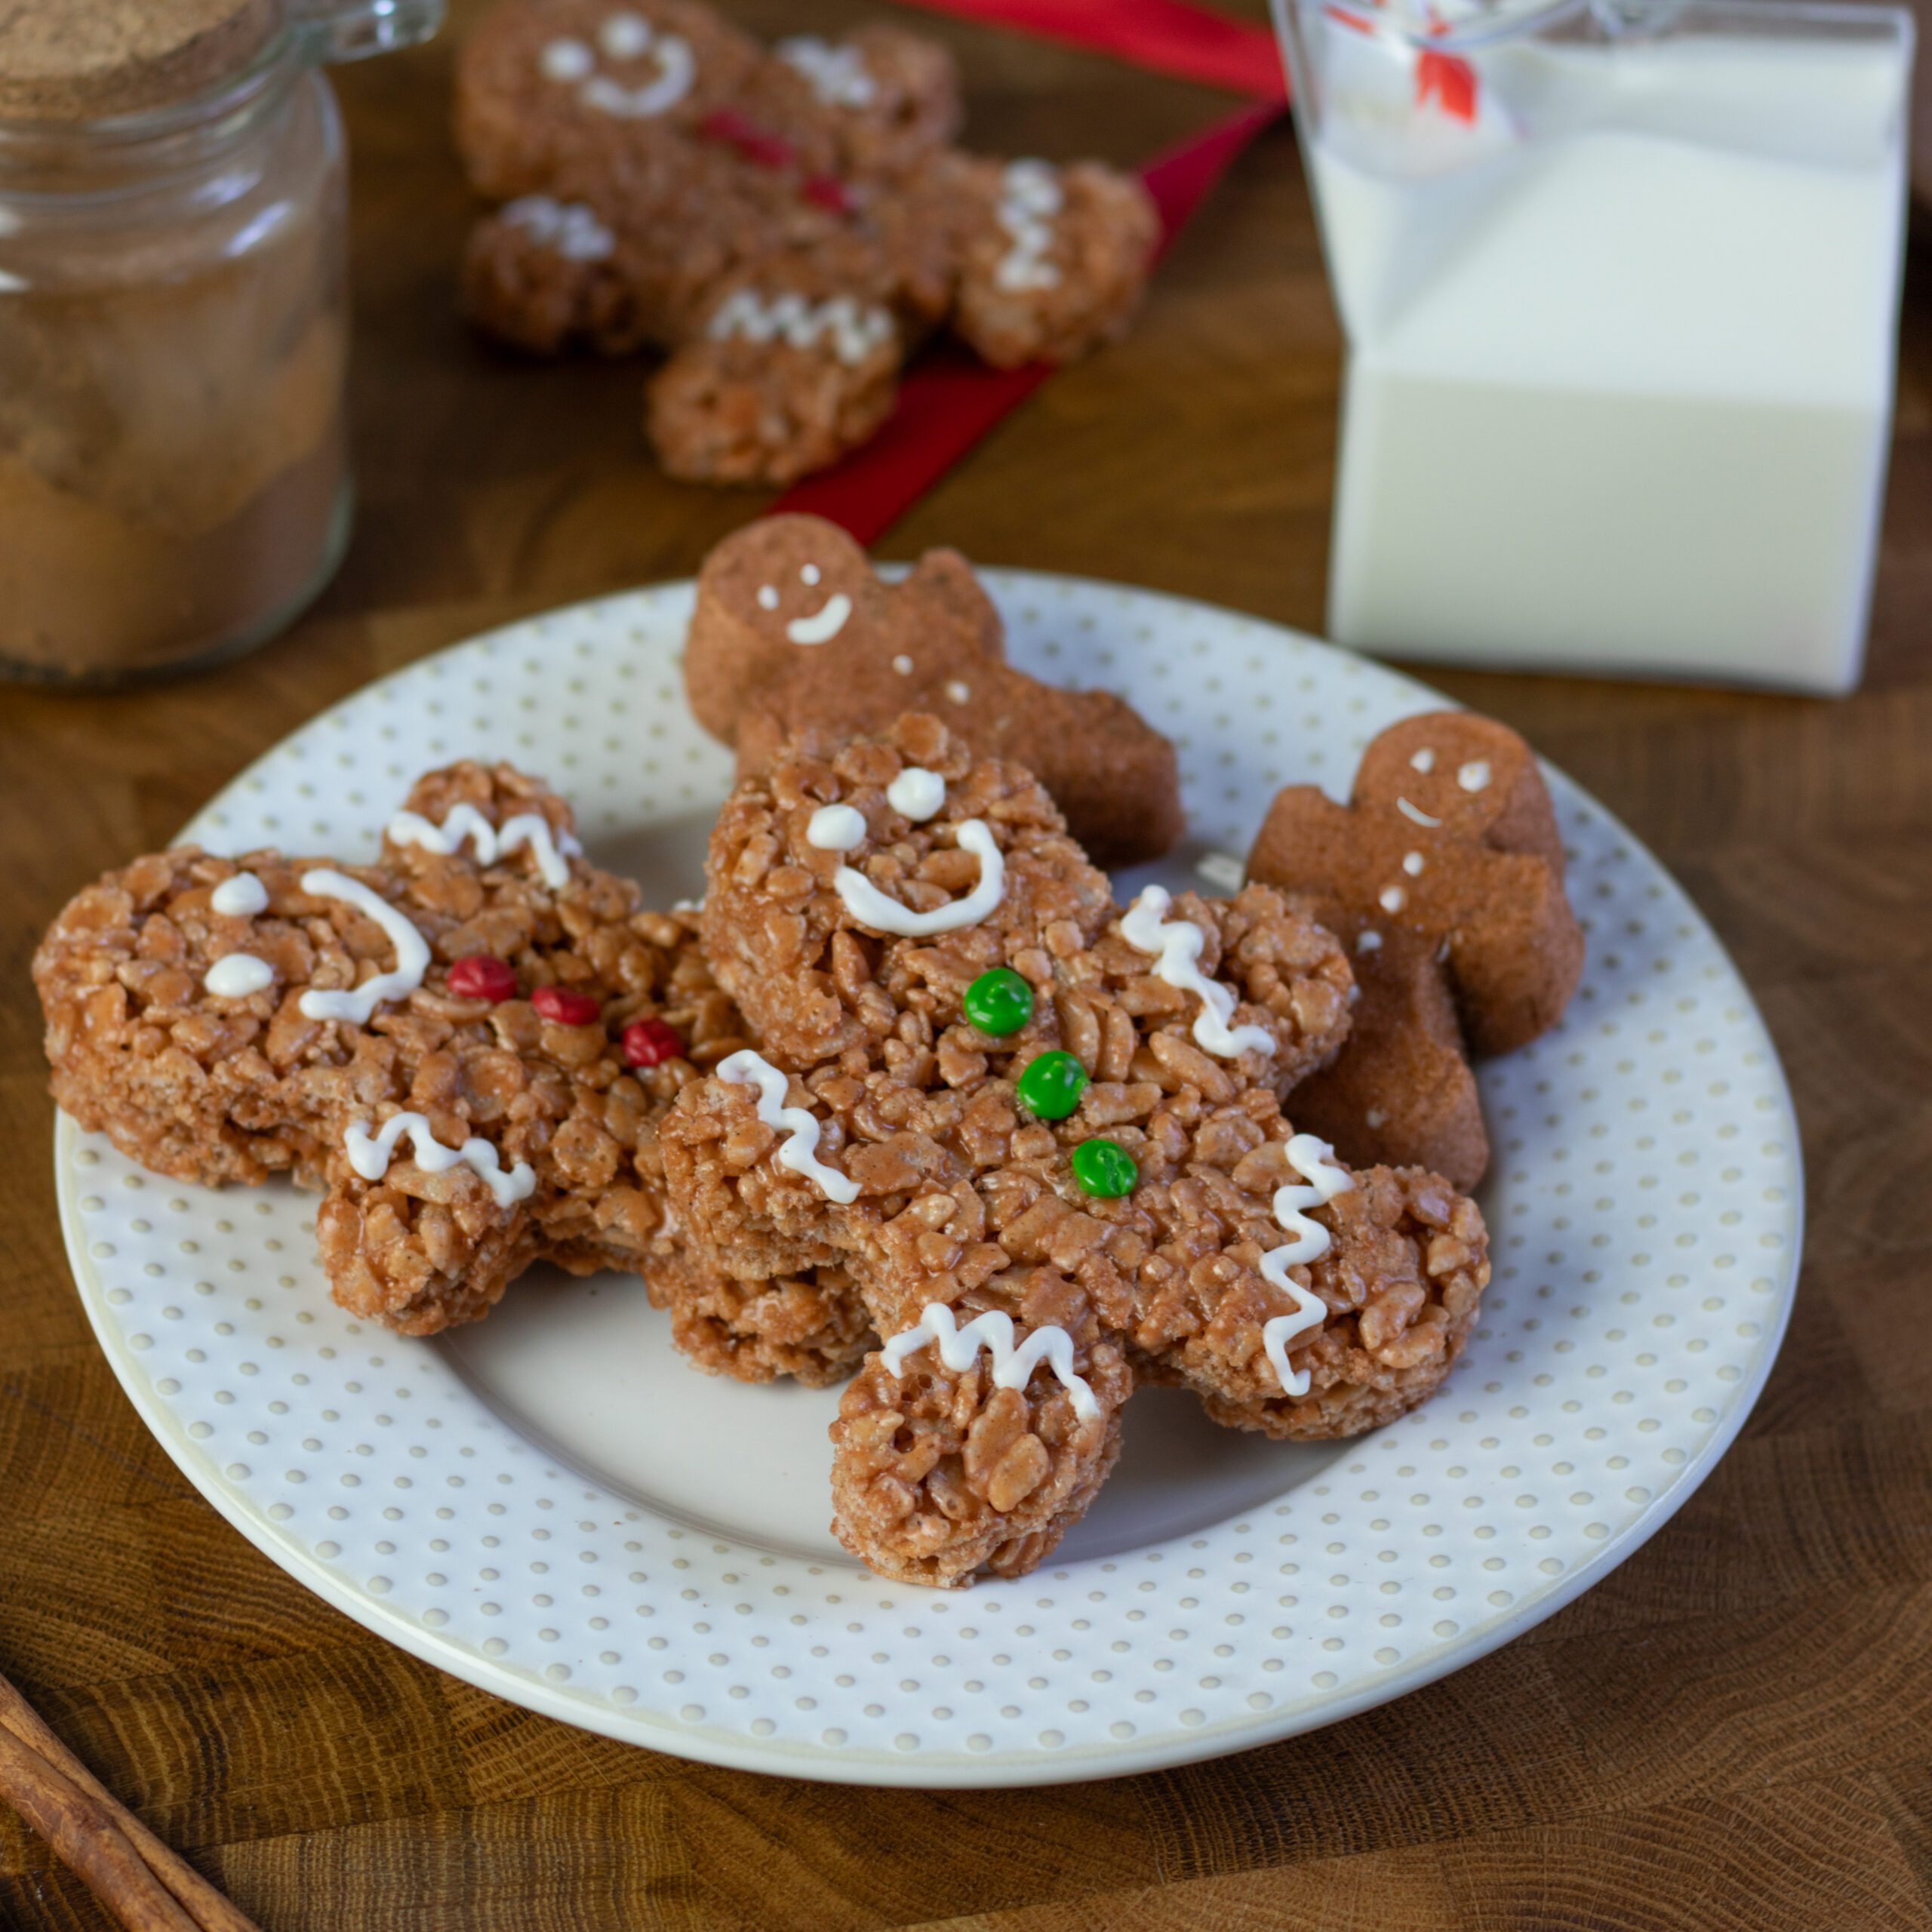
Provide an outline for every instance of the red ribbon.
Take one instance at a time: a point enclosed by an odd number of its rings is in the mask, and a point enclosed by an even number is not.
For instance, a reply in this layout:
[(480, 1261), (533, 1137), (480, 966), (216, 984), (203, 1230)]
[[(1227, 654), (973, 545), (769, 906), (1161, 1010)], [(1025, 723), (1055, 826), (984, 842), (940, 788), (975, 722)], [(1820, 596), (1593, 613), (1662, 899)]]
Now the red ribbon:
[[(1161, 72), (1265, 97), (1153, 159), (1141, 173), (1161, 217), (1163, 254), (1207, 194), (1256, 136), (1284, 111), (1286, 103), (1275, 45), (1266, 32), (1177, 0), (911, 0), (912, 3), (1095, 48)], [(993, 370), (949, 343), (924, 356), (905, 376), (893, 415), (867, 444), (783, 494), (766, 513), (811, 512), (840, 525), (862, 544), (870, 544), (974, 446), (1054, 372), (1051, 365)]]

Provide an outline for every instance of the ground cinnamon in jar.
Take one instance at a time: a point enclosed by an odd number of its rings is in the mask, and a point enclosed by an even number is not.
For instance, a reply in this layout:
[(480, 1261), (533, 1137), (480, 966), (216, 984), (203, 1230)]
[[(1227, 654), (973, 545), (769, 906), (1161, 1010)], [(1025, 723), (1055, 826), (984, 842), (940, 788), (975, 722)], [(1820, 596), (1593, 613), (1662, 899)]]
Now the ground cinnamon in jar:
[(346, 536), (349, 489), (344, 434), (344, 157), (331, 96), (276, 0), (38, 0), (0, 14), (0, 669), (56, 682), (109, 683), (230, 654), (279, 629), (327, 581)]

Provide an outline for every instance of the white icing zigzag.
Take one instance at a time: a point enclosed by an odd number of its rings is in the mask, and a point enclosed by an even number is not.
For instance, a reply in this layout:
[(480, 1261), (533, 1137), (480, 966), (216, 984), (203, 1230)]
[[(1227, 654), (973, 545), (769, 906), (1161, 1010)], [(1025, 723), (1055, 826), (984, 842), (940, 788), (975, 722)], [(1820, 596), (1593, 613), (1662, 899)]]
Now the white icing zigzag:
[(419, 1112), (404, 1112), (391, 1117), (374, 1135), (369, 1134), (365, 1123), (355, 1122), (345, 1131), (345, 1147), (352, 1169), (363, 1179), (375, 1182), (385, 1177), (399, 1140), (406, 1135), (412, 1142), (415, 1164), (428, 1173), (441, 1173), (466, 1164), (486, 1183), (499, 1206), (506, 1207), (528, 1196), (535, 1189), (535, 1175), (528, 1164), (520, 1161), (505, 1174), (497, 1150), (488, 1140), (472, 1136), (458, 1149), (448, 1148), (435, 1140), (428, 1119)]
[(565, 260), (582, 263), (608, 260), (615, 252), (616, 238), (588, 204), (580, 202), (562, 202), (547, 195), (531, 195), (512, 202), (500, 211), (502, 220), (520, 229)]
[(439, 826), (419, 814), (408, 811), (398, 812), (386, 827), (386, 836), (396, 844), (414, 845), (444, 856), (452, 854), (467, 840), (473, 843), (478, 861), (487, 866), (519, 845), (529, 848), (543, 881), (555, 891), (568, 884), (571, 875), (567, 857), (581, 854), (581, 844), (569, 832), (554, 835), (548, 822), (538, 813), (518, 814), (497, 827), (474, 805), (464, 802), (453, 808)]
[(786, 1077), (758, 1053), (748, 1049), (734, 1052), (717, 1066), (717, 1078), (729, 1084), (754, 1085), (757, 1091), (756, 1112), (759, 1121), (786, 1134), (777, 1156), (780, 1164), (814, 1182), (831, 1200), (848, 1205), (859, 1193), (857, 1183), (818, 1159), (816, 1151), (821, 1134), (821, 1124), (808, 1109), (785, 1105), (789, 1084)]
[(740, 289), (728, 297), (712, 315), (706, 332), (713, 341), (739, 338), (762, 344), (782, 340), (794, 349), (809, 351), (828, 337), (838, 361), (854, 366), (893, 340), (896, 327), (886, 309), (841, 295), (814, 303), (796, 292), (767, 296), (752, 289)]
[(857, 50), (848, 45), (833, 45), (816, 35), (799, 35), (779, 42), (775, 49), (777, 56), (808, 81), (818, 99), (826, 106), (861, 109), (872, 103), (876, 95), (876, 85)]
[(1100, 1411), (1090, 1385), (1074, 1371), (1072, 1340), (1063, 1328), (1051, 1324), (1037, 1328), (1016, 1349), (1012, 1318), (1004, 1312), (985, 1312), (960, 1328), (949, 1306), (936, 1301), (925, 1305), (918, 1324), (889, 1340), (881, 1353), (884, 1365), (897, 1378), (908, 1357), (928, 1343), (936, 1343), (941, 1360), (948, 1368), (958, 1372), (971, 1365), (983, 1346), (991, 1354), (994, 1365), (992, 1380), (1001, 1389), (1023, 1389), (1040, 1363), (1045, 1360), (1068, 1393), (1075, 1414), (1082, 1421), (1094, 1420)]
[(1170, 986), (1197, 995), (1202, 1007), (1192, 1029), (1195, 1040), (1207, 1052), (1229, 1058), (1248, 1051), (1273, 1054), (1275, 1041), (1266, 1029), (1251, 1024), (1231, 1029), (1229, 1023), (1237, 1004), (1233, 989), (1204, 975), (1197, 964), (1205, 941), (1203, 933), (1193, 922), (1166, 921), (1172, 897), (1163, 888), (1150, 885), (1144, 889), (1119, 922), (1122, 936), (1139, 951), (1158, 955), (1154, 974)]
[(1259, 1271), (1271, 1284), (1288, 1293), (1297, 1302), (1294, 1312), (1270, 1318), (1263, 1328), (1264, 1348), (1285, 1394), (1298, 1398), (1307, 1392), (1311, 1383), (1309, 1372), (1291, 1371), (1287, 1358), (1288, 1343), (1322, 1324), (1327, 1310), (1320, 1298), (1294, 1280), (1287, 1272), (1291, 1266), (1312, 1262), (1327, 1253), (1333, 1244), (1330, 1231), (1300, 1211), (1331, 1201), (1356, 1186), (1352, 1174), (1333, 1162), (1334, 1148), (1314, 1135), (1299, 1133), (1291, 1139), (1285, 1150), (1287, 1160), (1310, 1184), (1304, 1187), (1286, 1184), (1275, 1191), (1272, 1205), (1277, 1222), (1294, 1238), (1262, 1256)]
[(354, 906), (382, 927), (396, 951), (396, 966), (389, 972), (377, 974), (352, 990), (309, 989), (302, 995), (298, 1009), (308, 1019), (343, 1020), (357, 1026), (366, 1024), (377, 1005), (386, 1001), (401, 999), (420, 988), (431, 958), (430, 949), (419, 931), (404, 915), (369, 887), (332, 869), (318, 868), (304, 872), (300, 882), (303, 892), (318, 897), (337, 898)]
[(1054, 239), (1051, 220), (1064, 208), (1064, 195), (1056, 173), (1049, 164), (1037, 159), (1012, 162), (1004, 171), (995, 217), (1011, 240), (1011, 246), (995, 269), (995, 285), (1004, 292), (1017, 292), (1056, 287), (1061, 279), (1059, 269), (1047, 259)]

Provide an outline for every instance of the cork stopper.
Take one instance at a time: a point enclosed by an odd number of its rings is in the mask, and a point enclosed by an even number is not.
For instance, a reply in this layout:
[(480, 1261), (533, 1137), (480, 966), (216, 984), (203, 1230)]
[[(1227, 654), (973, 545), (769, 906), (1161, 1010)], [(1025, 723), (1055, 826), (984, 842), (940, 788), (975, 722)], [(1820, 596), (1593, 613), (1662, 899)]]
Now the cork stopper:
[(78, 121), (140, 112), (186, 98), (243, 67), (269, 38), (278, 23), (278, 0), (18, 0), (0, 9), (0, 118), (43, 122)]

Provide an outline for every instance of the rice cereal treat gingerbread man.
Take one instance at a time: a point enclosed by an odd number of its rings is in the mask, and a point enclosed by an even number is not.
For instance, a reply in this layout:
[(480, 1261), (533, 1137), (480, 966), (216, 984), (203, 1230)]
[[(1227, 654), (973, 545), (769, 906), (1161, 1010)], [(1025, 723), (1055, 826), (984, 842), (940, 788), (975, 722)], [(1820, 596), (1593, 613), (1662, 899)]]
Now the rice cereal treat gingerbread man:
[[(849, 1009), (860, 1023), (833, 1060), (797, 1074), (742, 1053), (687, 1090), (662, 1131), (667, 1177), (694, 1243), (729, 1270), (750, 1275), (842, 1260), (885, 1342), (848, 1388), (835, 1430), (835, 1529), (881, 1574), (942, 1586), (1032, 1567), (1092, 1500), (1116, 1453), (1127, 1371), (1195, 1386), (1219, 1420), (1281, 1436), (1348, 1435), (1402, 1412), (1436, 1386), (1466, 1337), (1487, 1270), (1480, 1216), (1436, 1177), (1351, 1174), (1282, 1118), (1276, 1097), (1332, 1055), (1347, 1029), (1349, 972), (1334, 939), (1272, 891), (1254, 887), (1228, 903), (1149, 893), (1100, 922), (972, 920), (946, 934), (884, 937)], [(746, 786), (746, 812), (721, 820), (712, 881), (760, 852), (770, 897), (739, 895), (730, 916), (754, 927), (801, 911), (780, 829), (786, 813), (831, 791), (882, 840), (903, 844), (890, 797), (918, 789), (885, 749), (943, 755), (911, 720), (912, 744), (848, 746), (826, 780), (801, 752), (776, 769), (772, 793)], [(1047, 819), (1015, 831), (1007, 857), (1078, 878), (1081, 861)]]
[(789, 735), (816, 729), (830, 737), (881, 731), (908, 711), (931, 713), (980, 756), (1023, 766), (1045, 786), (1075, 838), (1101, 866), (1140, 863), (1171, 849), (1185, 829), (1174, 746), (1115, 694), (1044, 685), (1005, 660), (1001, 617), (964, 558), (950, 549), (928, 552), (900, 583), (882, 581), (860, 546), (836, 525), (814, 516), (787, 515), (755, 521), (715, 547), (702, 569), (684, 658), (686, 689), (694, 714), (711, 734), (736, 748), (741, 776), (768, 762)]
[(635, 889), (583, 860), (564, 801), (508, 767), (460, 764), (419, 780), (371, 866), (296, 860), (265, 849), (231, 860), (187, 847), (141, 859), (83, 891), (53, 924), (33, 961), (57, 1103), (143, 1166), (184, 1181), (254, 1183), (278, 1171), (326, 1189), (317, 1234), (332, 1294), (344, 1307), (405, 1333), (422, 1334), (485, 1315), (517, 1274), (540, 1257), (579, 1273), (610, 1267), (640, 1272), (672, 1252), (655, 1131), (685, 1081), (743, 1041), (742, 1021), (705, 968), (692, 918), (641, 910)]
[(669, 355), (648, 389), (647, 428), (672, 474), (718, 483), (783, 483), (826, 464), (870, 435), (891, 409), (905, 356), (927, 331), (946, 324), (983, 357), (1001, 365), (1073, 359), (1124, 328), (1143, 288), (1158, 225), (1140, 184), (1094, 164), (1005, 163), (965, 155), (950, 145), (960, 119), (956, 79), (943, 48), (891, 26), (869, 26), (837, 43), (801, 35), (768, 50), (693, 0), (503, 0), (464, 45), (457, 79), (457, 140), (475, 189), (501, 205), (475, 229), (465, 260), (464, 306), (481, 328), (517, 346), (545, 354), (580, 343), (613, 355), (654, 347)]
[(1482, 1178), (1489, 1147), (1469, 1055), (1508, 1053), (1540, 1035), (1559, 1020), (1581, 977), (1584, 938), (1564, 890), (1564, 854), (1547, 788), (1527, 743), (1502, 724), (1471, 713), (1447, 711), (1408, 718), (1380, 734), (1364, 752), (1348, 806), (1337, 805), (1312, 786), (1289, 786), (1275, 798), (1249, 858), (1248, 877), (1303, 897), (1349, 948), (1361, 994), (1349, 1042), (1334, 1064), (1297, 1094), (1297, 1120), (1332, 1139), (1351, 1160), (1426, 1165), (1467, 1190)]

